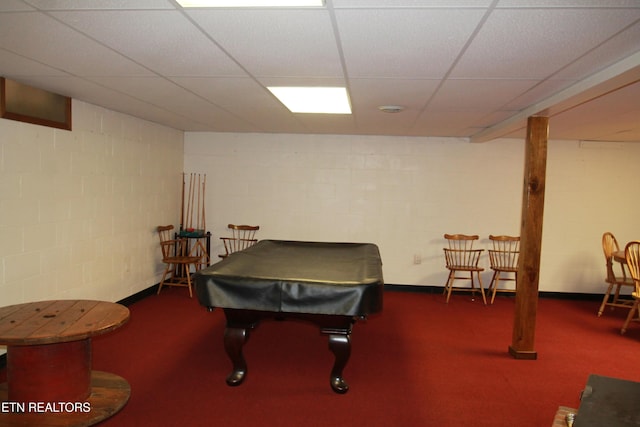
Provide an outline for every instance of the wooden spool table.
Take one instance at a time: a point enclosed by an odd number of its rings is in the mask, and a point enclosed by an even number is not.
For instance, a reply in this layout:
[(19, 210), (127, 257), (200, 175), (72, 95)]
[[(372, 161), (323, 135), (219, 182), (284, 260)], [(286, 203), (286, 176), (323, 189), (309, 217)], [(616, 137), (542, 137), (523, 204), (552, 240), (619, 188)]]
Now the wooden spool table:
[(130, 316), (129, 309), (119, 304), (99, 301), (81, 300), (55, 300), (20, 304), (0, 308), (0, 345), (7, 345), (7, 382), (0, 385), (0, 426), (19, 425), (54, 426), (88, 426), (108, 418), (120, 410), (130, 398), (130, 386), (126, 380), (117, 375), (91, 370), (91, 337), (107, 333), (125, 324)]

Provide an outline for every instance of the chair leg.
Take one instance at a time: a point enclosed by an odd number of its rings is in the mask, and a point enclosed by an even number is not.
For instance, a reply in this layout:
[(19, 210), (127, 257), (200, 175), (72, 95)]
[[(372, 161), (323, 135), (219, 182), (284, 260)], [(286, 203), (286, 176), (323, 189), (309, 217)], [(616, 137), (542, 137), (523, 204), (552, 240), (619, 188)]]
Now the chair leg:
[[(476, 273), (478, 280), (478, 282), (484, 305), (488, 304), (487, 303), (483, 285), (482, 284), (480, 273), (480, 272), (477, 271)], [(473, 271), (471, 274), (472, 278), (473, 276)]]
[(449, 283), (451, 275), (451, 271), (450, 269), (446, 280), (444, 286), (443, 291), (443, 295), (446, 295), (447, 291), (448, 291)]
[(184, 273), (186, 276), (187, 280), (187, 284), (190, 298), (192, 298), (192, 285), (191, 278), (190, 265), (186, 264), (182, 266), (184, 267)]
[(602, 314), (608, 302), (609, 297), (613, 287), (613, 283), (610, 283), (604, 295), (602, 302), (598, 311), (598, 316), (599, 318)]
[[(455, 276), (456, 271), (451, 269), (445, 287), (446, 299), (446, 303), (448, 303), (452, 292), (454, 283), (456, 279), (466, 280), (470, 280), (471, 284), (472, 299), (475, 298), (475, 294), (476, 290), (474, 278), (473, 271), (469, 271), (470, 277), (465, 277)], [(478, 280), (479, 289), (481, 293), (484, 305), (486, 305), (486, 298), (480, 275), (480, 272), (476, 272)]]
[(446, 303), (448, 303), (451, 295), (454, 279), (455, 281), (455, 272), (454, 270), (450, 270), (450, 272), (448, 276), (447, 283), (445, 289), (447, 295), (446, 296)]
[(470, 270), (469, 275), (470, 275), (468, 279), (470, 280), (470, 284), (471, 294), (472, 301), (475, 301), (476, 289), (473, 274), (472, 270), (471, 272)]
[(638, 304), (640, 300), (638, 299), (634, 299), (633, 305), (629, 312), (627, 317), (623, 325), (621, 330), (621, 334), (624, 334), (626, 331), (628, 326), (634, 315), (638, 309)]
[(614, 296), (613, 303), (616, 304), (618, 303), (619, 296), (622, 284), (617, 284), (616, 289)]
[(494, 302), (498, 286), (499, 286), (500, 275), (500, 271), (495, 271), (492, 278), (492, 284), (491, 284), (489, 289), (491, 290), (492, 294), (490, 304), (493, 304)]
[[(480, 272), (476, 271), (476, 275), (478, 280), (478, 284), (484, 304), (486, 305), (486, 299), (481, 279)], [(471, 271), (469, 272), (470, 276), (469, 278), (471, 285), (472, 300), (476, 299), (475, 298), (475, 294), (476, 290), (474, 278), (474, 273), (475, 272)]]
[(497, 273), (497, 272), (495, 269), (492, 276), (492, 278), (489, 285), (487, 289), (488, 291), (492, 291), (495, 281)]
[[(164, 272), (158, 288), (157, 294), (160, 294), (161, 290), (167, 280), (172, 279), (172, 281), (166, 284), (168, 286), (184, 286), (188, 287), (190, 297), (193, 298), (192, 283), (191, 278), (190, 265), (182, 264), (178, 265), (172, 264), (167, 264), (167, 267)], [(184, 280), (186, 277), (186, 285)]]
[(172, 265), (168, 264), (167, 264), (158, 288), (157, 295), (159, 295), (166, 279), (167, 275), (171, 269)]

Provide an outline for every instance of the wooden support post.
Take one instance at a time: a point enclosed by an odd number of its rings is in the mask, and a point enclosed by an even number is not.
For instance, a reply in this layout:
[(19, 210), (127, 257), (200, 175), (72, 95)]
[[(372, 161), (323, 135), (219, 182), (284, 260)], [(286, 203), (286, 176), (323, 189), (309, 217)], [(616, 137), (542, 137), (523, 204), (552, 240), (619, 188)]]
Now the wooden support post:
[(512, 342), (508, 352), (516, 359), (537, 359), (537, 353), (534, 349), (535, 327), (537, 309), (544, 203), (547, 148), (548, 128), (548, 117), (528, 117), (527, 132), (525, 155), (525, 168), (523, 192), (521, 226), (521, 241), (515, 302), (515, 310)]

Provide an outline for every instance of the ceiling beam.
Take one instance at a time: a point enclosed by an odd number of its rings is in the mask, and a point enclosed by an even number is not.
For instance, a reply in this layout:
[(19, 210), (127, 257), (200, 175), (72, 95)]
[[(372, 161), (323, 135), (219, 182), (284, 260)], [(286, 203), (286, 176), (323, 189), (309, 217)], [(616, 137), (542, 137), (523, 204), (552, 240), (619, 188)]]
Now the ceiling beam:
[(543, 100), (528, 107), (514, 115), (471, 136), (470, 142), (484, 142), (499, 138), (526, 127), (528, 117), (533, 116), (551, 117), (631, 84), (640, 81), (640, 51), (570, 86)]

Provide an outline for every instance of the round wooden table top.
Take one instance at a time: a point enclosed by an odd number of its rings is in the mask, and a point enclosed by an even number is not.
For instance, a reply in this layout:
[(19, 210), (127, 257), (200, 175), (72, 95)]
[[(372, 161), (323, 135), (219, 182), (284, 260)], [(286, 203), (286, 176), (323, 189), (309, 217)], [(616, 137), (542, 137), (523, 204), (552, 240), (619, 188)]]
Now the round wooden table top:
[(121, 326), (127, 322), (130, 316), (129, 309), (120, 304), (102, 301), (84, 300), (50, 300), (13, 305), (0, 308), (0, 345), (35, 345), (68, 342), (80, 340), (109, 332)]

